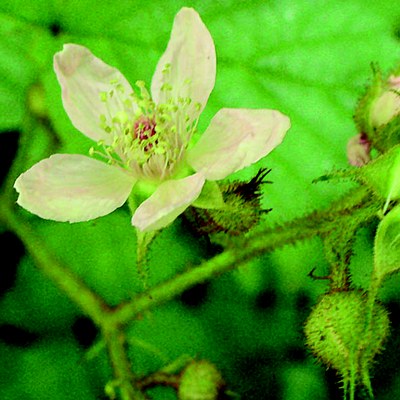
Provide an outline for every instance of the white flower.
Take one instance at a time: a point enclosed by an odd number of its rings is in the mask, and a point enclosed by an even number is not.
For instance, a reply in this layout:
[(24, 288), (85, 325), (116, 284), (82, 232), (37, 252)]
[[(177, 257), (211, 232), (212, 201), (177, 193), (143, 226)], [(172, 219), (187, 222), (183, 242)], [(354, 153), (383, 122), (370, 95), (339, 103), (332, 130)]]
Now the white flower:
[(73, 125), (85, 135), (97, 142), (100, 150), (91, 150), (90, 155), (101, 155), (107, 162), (81, 155), (56, 154), (36, 164), (16, 180), (15, 187), (19, 193), (18, 204), (45, 219), (74, 222), (85, 221), (108, 214), (125, 203), (128, 198), (136, 207), (131, 223), (143, 232), (162, 228), (170, 223), (199, 197), (206, 180), (219, 180), (259, 160), (275, 148), (282, 140), (290, 125), (289, 119), (276, 110), (221, 109), (215, 116), (195, 146), (189, 147), (199, 116), (206, 104), (215, 82), (216, 60), (213, 40), (199, 16), (193, 9), (183, 8), (176, 16), (167, 49), (159, 61), (152, 79), (150, 96), (142, 82), (137, 82), (135, 91), (118, 70), (104, 63), (83, 46), (68, 43), (54, 58), (54, 66), (62, 91), (63, 105)]

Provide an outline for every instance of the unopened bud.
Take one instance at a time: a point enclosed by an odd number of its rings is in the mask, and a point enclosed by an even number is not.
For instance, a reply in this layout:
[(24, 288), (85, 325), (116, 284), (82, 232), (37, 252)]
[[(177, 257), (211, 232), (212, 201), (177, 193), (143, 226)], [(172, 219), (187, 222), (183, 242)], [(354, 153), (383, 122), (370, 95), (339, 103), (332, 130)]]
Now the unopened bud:
[(324, 295), (320, 301), (314, 308), (305, 324), (305, 332), (307, 344), (317, 358), (325, 364), (337, 370), (343, 378), (345, 388), (353, 379), (353, 383), (359, 383), (369, 386), (369, 372), (374, 356), (382, 349), (382, 345), (389, 332), (389, 321), (388, 314), (384, 307), (377, 303), (374, 304), (371, 318), (366, 317), (369, 310), (367, 306), (367, 297), (358, 291), (341, 291)]
[(388, 79), (386, 86), (383, 91), (377, 99), (372, 103), (370, 113), (370, 118), (372, 126), (377, 127), (384, 125), (388, 123), (396, 116), (400, 113), (400, 77), (392, 76)]
[(212, 234), (222, 232), (235, 236), (246, 233), (259, 222), (262, 214), (269, 211), (261, 208), (261, 186), (265, 183), (272, 183), (264, 179), (270, 171), (263, 168), (251, 180), (246, 182), (236, 181), (229, 183), (224, 183), (220, 184), (220, 188), (225, 206), (220, 208), (208, 208), (190, 207), (185, 211), (184, 216), (194, 230), (200, 234)]
[(349, 163), (354, 166), (360, 167), (368, 163), (371, 159), (370, 153), (371, 149), (371, 145), (366, 135), (362, 133), (355, 136), (350, 139), (347, 145), (347, 155)]
[(221, 375), (215, 366), (211, 363), (205, 360), (195, 361), (186, 367), (182, 374), (178, 392), (178, 396), (179, 400), (216, 400), (218, 397), (219, 391), (223, 385), (223, 381)]

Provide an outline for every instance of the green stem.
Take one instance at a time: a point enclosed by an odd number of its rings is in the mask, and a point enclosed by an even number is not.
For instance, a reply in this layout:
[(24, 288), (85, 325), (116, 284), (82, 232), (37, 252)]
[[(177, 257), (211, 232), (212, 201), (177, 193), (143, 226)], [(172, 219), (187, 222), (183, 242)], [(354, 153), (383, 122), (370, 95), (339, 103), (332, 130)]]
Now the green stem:
[(88, 287), (76, 276), (63, 265), (53, 255), (46, 247), (46, 244), (32, 231), (30, 227), (9, 208), (4, 201), (0, 199), (0, 219), (6, 224), (7, 228), (14, 232), (21, 240), (30, 254), (38, 268), (87, 315), (99, 326), (102, 327), (106, 344), (108, 348), (115, 375), (121, 392), (121, 398), (124, 400), (141, 400), (145, 399), (144, 395), (132, 385), (133, 379), (131, 372), (130, 365), (125, 353), (124, 344), (124, 338), (123, 334), (116, 325), (110, 323), (111, 310), (106, 303)]
[(368, 295), (366, 305), (366, 312), (365, 329), (365, 333), (367, 333), (370, 328), (371, 322), (372, 324), (373, 312), (378, 293), (380, 287), (382, 282), (380, 278), (375, 275), (375, 270), (373, 270), (371, 278), (370, 287), (368, 291)]
[(114, 325), (109, 325), (108, 328), (103, 329), (103, 335), (107, 344), (109, 355), (113, 368), (114, 373), (116, 380), (116, 386), (120, 389), (121, 400), (145, 400), (146, 398), (144, 394), (134, 385), (134, 377), (132, 373), (130, 362), (127, 356), (125, 347), (126, 341), (124, 333)]
[(147, 290), (148, 286), (147, 287), (148, 273), (148, 254), (149, 246), (152, 241), (157, 233), (156, 231), (143, 233), (138, 229), (136, 229), (137, 241), (137, 267), (138, 273), (143, 282), (144, 289)]
[(342, 209), (333, 213), (329, 210), (325, 212), (315, 212), (304, 217), (293, 220), (283, 227), (276, 227), (257, 232), (241, 242), (239, 246), (228, 248), (222, 253), (194, 268), (174, 277), (167, 281), (160, 284), (137, 296), (130, 301), (117, 307), (110, 317), (113, 322), (121, 324), (128, 324), (139, 314), (166, 302), (174, 298), (189, 288), (237, 267), (255, 257), (287, 244), (326, 233), (344, 224), (348, 224), (354, 216), (367, 221), (376, 215), (376, 210), (370, 206), (362, 208), (355, 206), (352, 214), (344, 213)]
[(29, 225), (19, 217), (7, 206), (5, 201), (0, 196), (0, 218), (10, 230), (16, 234), (23, 243), (33, 259), (37, 267), (63, 292), (87, 315), (98, 325), (101, 325), (103, 320), (105, 319), (110, 311), (109, 307), (105, 304), (101, 298), (97, 295), (76, 276), (69, 270), (48, 250), (44, 241), (33, 232)]
[[(142, 400), (146, 398), (137, 387), (132, 373), (130, 364), (125, 351), (125, 338), (121, 330), (123, 325), (131, 323), (137, 315), (149, 309), (169, 301), (192, 286), (205, 281), (237, 267), (255, 257), (287, 244), (319, 235), (324, 235), (342, 225), (348, 224), (355, 217), (366, 222), (376, 214), (376, 210), (365, 203), (366, 191), (360, 188), (357, 196), (350, 194), (343, 200), (333, 204), (327, 211), (318, 211), (289, 222), (284, 225), (256, 231), (235, 246), (229, 247), (222, 253), (196, 267), (142, 293), (130, 301), (111, 310), (106, 304), (77, 277), (62, 265), (47, 249), (45, 244), (20, 217), (14, 214), (4, 201), (0, 201), (0, 217), (11, 231), (20, 237), (39, 269), (53, 281), (75, 303), (102, 328), (122, 400)], [(142, 250), (147, 249), (148, 241), (142, 238)], [(139, 253), (142, 260), (143, 254)]]

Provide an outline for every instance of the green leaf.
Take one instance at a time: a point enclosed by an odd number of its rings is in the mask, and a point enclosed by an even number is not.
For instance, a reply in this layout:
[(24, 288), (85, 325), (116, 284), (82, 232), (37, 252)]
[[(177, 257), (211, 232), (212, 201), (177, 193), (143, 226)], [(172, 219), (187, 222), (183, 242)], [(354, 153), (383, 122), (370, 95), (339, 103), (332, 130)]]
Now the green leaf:
[[(0, 390), (3, 399), (15, 399), (24, 398), (32, 400), (54, 399), (61, 400), (79, 399), (84, 400), (93, 400), (102, 395), (101, 390), (92, 386), (91, 380), (95, 375), (90, 372), (82, 362), (82, 352), (71, 337), (61, 337), (55, 340), (51, 339), (48, 343), (43, 343), (24, 349), (14, 348), (0, 344), (0, 349), (2, 356), (2, 362), (0, 366)], [(96, 365), (91, 367), (95, 369), (101, 365), (98, 361)]]
[(398, 205), (385, 216), (379, 225), (375, 239), (374, 256), (374, 262), (375, 274), (381, 279), (388, 275), (400, 271), (400, 205)]
[(0, 12), (0, 72), (1, 76), (0, 85), (0, 131), (21, 126), (24, 121), (24, 116), (26, 112), (26, 102), (25, 98), (27, 89), (38, 77), (39, 71), (51, 68), (52, 44), (51, 38), (45, 30), (32, 25)]

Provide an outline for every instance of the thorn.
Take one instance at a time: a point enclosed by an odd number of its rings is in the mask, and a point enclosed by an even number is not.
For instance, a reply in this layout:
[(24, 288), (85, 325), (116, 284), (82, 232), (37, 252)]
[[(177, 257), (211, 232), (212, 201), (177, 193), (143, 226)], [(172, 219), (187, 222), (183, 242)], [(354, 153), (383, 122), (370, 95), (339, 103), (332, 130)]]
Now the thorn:
[(329, 280), (331, 279), (330, 275), (324, 276), (318, 276), (314, 275), (314, 273), (317, 268), (315, 266), (308, 274), (309, 277), (314, 280)]

